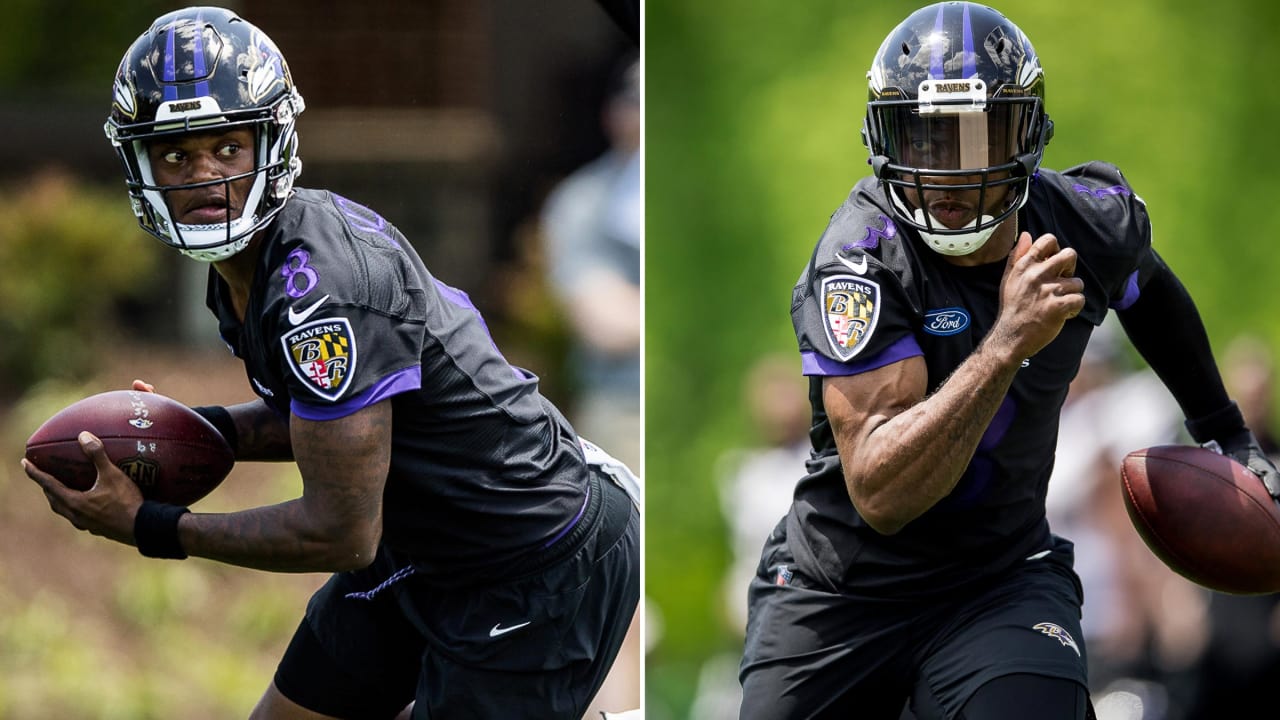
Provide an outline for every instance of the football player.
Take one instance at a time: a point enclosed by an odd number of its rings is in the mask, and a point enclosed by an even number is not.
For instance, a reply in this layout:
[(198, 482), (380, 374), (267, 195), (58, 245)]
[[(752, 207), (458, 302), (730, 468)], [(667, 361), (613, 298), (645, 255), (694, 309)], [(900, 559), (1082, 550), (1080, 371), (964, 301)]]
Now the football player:
[(1153, 248), (1147, 207), (1117, 168), (1097, 161), (1059, 172), (1039, 166), (1054, 129), (1045, 109), (1044, 74), (1028, 37), (1000, 12), (971, 2), (946, 2), (918, 9), (889, 33), (871, 63), (864, 135), (874, 176), (860, 180), (834, 214), (796, 285), (791, 308), (804, 371), (811, 379), (813, 454), (790, 511), (769, 537), (749, 593), (750, 614), (741, 672), (744, 720), (799, 718), (897, 719), (906, 705), (920, 720), (1081, 720), (1091, 713), (1080, 619), (1082, 600), (1069, 541), (1050, 532), (1044, 508), (1060, 411), (1092, 330), (1114, 309), (1131, 340), (1181, 405), (1191, 436), (1248, 464), (1276, 497), (1280, 482), (1223, 386), (1202, 322), (1187, 291)]
[(314, 597), (252, 718), (392, 718), (412, 704), (412, 718), (580, 718), (607, 674), (639, 603), (639, 507), (634, 475), (604, 451), (581, 438), (539, 390), (536, 376), (505, 361), (467, 295), (432, 275), (403, 235), (375, 210), (331, 192), (296, 187), (300, 164), (295, 122), (305, 106), (281, 52), (259, 28), (225, 9), (194, 7), (163, 15), (130, 46), (118, 69), (106, 132), (122, 163), (133, 209), (143, 229), (190, 258), (210, 265), (206, 302), (259, 399), (249, 403), (198, 408), (226, 437), (240, 460), (295, 460), (302, 475), (302, 497), (280, 504), (217, 515), (142, 500), (137, 489), (103, 454), (100, 441), (87, 435), (83, 447), (100, 469), (95, 490), (74, 493), (29, 463), (26, 472), (44, 488), (54, 510), (76, 525), (159, 558), (198, 556), (266, 571), (335, 573)]

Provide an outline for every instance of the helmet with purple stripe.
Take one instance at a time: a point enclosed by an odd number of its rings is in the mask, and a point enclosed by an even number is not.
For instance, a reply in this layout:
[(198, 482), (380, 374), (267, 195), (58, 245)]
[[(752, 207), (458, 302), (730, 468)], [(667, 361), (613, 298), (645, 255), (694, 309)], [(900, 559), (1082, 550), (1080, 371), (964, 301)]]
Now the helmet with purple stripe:
[(1044, 74), (1030, 41), (1016, 25), (992, 8), (969, 2), (940, 2), (915, 11), (888, 34), (868, 70), (869, 98), (863, 133), (875, 175), (881, 182), (900, 222), (916, 229), (933, 250), (949, 255), (966, 255), (981, 247), (999, 224), (1014, 214), (1026, 202), (1031, 178), (1039, 167), (1053, 128), (1044, 107)]
[[(265, 33), (227, 9), (212, 7), (191, 7), (161, 16), (127, 50), (115, 76), (111, 109), (104, 130), (122, 163), (133, 209), (143, 229), (192, 258), (209, 262), (224, 260), (244, 248), (255, 233), (279, 212), (292, 193), (294, 180), (301, 171), (295, 123), (304, 106), (283, 56)], [(148, 157), (147, 144), (156, 139), (185, 133), (217, 131), (243, 126), (255, 131), (255, 155), (252, 173), (189, 185), (158, 185)], [(167, 193), (214, 183), (232, 183), (252, 177), (243, 210), (234, 217), (229, 211), (226, 221), (203, 226), (178, 223)]]

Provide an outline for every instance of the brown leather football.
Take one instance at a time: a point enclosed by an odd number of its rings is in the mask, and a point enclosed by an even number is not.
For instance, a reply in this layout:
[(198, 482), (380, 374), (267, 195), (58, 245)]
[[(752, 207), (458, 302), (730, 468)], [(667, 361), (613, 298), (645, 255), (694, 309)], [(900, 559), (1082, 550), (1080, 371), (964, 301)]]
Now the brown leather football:
[(73, 489), (88, 490), (96, 481), (96, 469), (80, 447), (78, 436), (83, 431), (90, 431), (101, 440), (109, 458), (139, 486), (145, 499), (187, 506), (204, 497), (224, 480), (234, 464), (233, 453), (223, 437), (209, 422), (184, 404), (160, 394), (125, 390), (101, 393), (76, 402), (53, 415), (32, 434), (26, 445), (26, 459)]
[(1134, 526), (1151, 551), (1175, 572), (1206, 588), (1233, 594), (1260, 594), (1280, 591), (1280, 512), (1258, 476), (1231, 458), (1197, 446), (1166, 445), (1136, 450), (1123, 458), (1121, 472), (1124, 503)]

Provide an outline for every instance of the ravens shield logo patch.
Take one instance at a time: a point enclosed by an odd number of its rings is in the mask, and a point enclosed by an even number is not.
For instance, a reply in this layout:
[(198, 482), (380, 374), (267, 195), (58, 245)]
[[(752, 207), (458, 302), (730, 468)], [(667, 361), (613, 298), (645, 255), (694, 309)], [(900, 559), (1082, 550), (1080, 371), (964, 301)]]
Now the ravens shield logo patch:
[(291, 330), (281, 337), (291, 370), (316, 395), (329, 400), (337, 400), (344, 393), (355, 370), (356, 357), (356, 343), (350, 322), (345, 318), (324, 318), (307, 323)]
[(877, 283), (860, 277), (849, 275), (837, 275), (824, 278), (821, 287), (826, 335), (837, 359), (847, 361), (856, 356), (867, 344), (875, 328), (879, 312), (880, 288)]

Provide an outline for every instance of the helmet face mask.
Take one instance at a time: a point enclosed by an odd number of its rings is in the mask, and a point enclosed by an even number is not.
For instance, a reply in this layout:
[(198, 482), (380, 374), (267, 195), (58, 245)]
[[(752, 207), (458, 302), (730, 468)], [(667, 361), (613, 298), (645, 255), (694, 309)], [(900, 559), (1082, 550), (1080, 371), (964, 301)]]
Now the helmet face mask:
[(1043, 76), (1033, 49), (1020, 30), (996, 11), (978, 4), (949, 2), (926, 7), (912, 14), (888, 35), (869, 71), (869, 98), (864, 134), (871, 156), (871, 165), (890, 199), (898, 219), (917, 230), (933, 249), (948, 255), (967, 255), (981, 247), (999, 224), (1017, 212), (1026, 201), (1031, 176), (1038, 170), (1051, 125), (1044, 111)]
[[(256, 152), (258, 130), (246, 125), (247, 131), (237, 134), (247, 139), (244, 147), (249, 161), (247, 169), (210, 180), (187, 182), (165, 182), (157, 177), (157, 169), (152, 163), (152, 158), (168, 152), (181, 137), (192, 137), (186, 133), (155, 136), (134, 142), (133, 152), (139, 161), (141, 200), (138, 204), (145, 216), (145, 226), (168, 231), (169, 241), (188, 256), (205, 261), (218, 261), (230, 256), (247, 245), (254, 231), (263, 224), (254, 209), (260, 207), (267, 174), (258, 172), (262, 162), (261, 153)], [(222, 205), (224, 221), (203, 223), (181, 222), (184, 211), (193, 196), (202, 198), (212, 206)], [(209, 142), (224, 143), (233, 129), (224, 126), (210, 136)]]
[[(125, 53), (115, 79), (112, 109), (104, 128), (124, 168), (132, 206), (141, 228), (194, 259), (211, 262), (227, 259), (247, 246), (254, 233), (272, 220), (288, 199), (302, 164), (297, 154), (296, 117), (306, 106), (293, 84), (285, 60), (268, 37), (251, 24), (224, 9), (207, 7), (181, 10), (161, 17)], [(183, 185), (160, 185), (155, 178), (148, 153), (148, 144), (188, 133), (222, 132), (241, 127), (251, 130), (254, 138), (254, 166), (250, 173)], [(194, 190), (220, 183), (228, 203), (227, 221), (206, 225), (188, 225), (177, 222), (170, 200), (172, 191)], [(233, 186), (250, 183), (242, 208), (232, 208)]]

